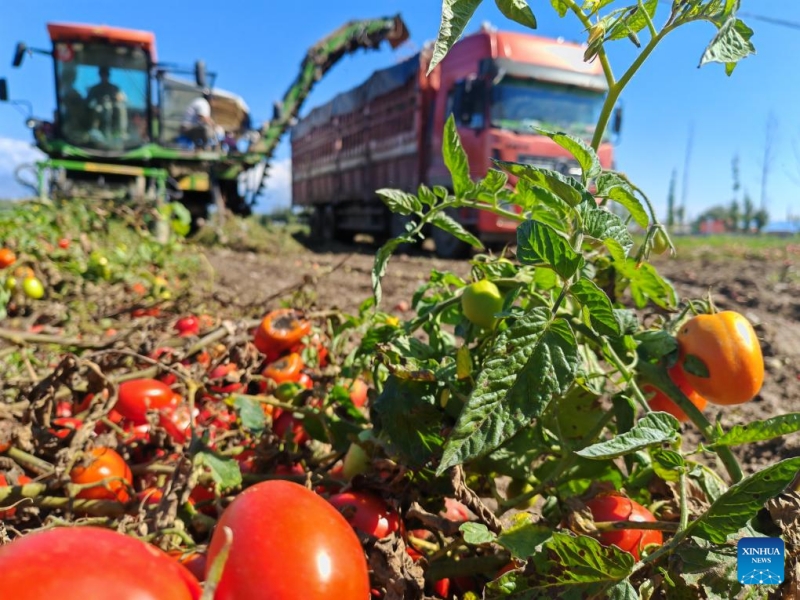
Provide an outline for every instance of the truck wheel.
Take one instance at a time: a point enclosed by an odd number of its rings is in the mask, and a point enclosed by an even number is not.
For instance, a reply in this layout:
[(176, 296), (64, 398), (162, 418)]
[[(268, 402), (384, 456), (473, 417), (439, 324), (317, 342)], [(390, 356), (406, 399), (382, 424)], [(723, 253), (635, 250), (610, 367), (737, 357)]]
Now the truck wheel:
[(334, 241), (338, 235), (335, 218), (335, 211), (332, 205), (316, 206), (311, 216), (310, 232), (313, 243), (327, 245)]
[(431, 237), (435, 244), (435, 252), (437, 257), (445, 259), (460, 259), (469, 256), (472, 247), (451, 234), (437, 227), (432, 228)]

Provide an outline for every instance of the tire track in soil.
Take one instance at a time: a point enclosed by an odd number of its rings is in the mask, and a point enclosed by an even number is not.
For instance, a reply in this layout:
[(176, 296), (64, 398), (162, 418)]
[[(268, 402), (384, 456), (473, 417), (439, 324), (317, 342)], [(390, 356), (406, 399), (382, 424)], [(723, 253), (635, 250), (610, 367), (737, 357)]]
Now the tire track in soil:
[[(762, 342), (767, 370), (763, 390), (754, 401), (740, 406), (726, 407), (709, 406), (706, 411), (712, 422), (720, 415), (724, 427), (790, 412), (800, 412), (800, 279), (786, 280), (787, 270), (783, 263), (761, 260), (659, 259), (653, 262), (662, 274), (672, 281), (681, 297), (702, 298), (711, 290), (713, 300), (718, 308), (740, 311), (752, 321)], [(315, 297), (315, 308), (356, 313), (361, 302), (372, 294), (371, 272), (375, 248), (368, 246), (334, 246), (322, 252), (303, 251), (285, 255), (268, 255), (214, 248), (206, 253), (215, 271), (215, 290), (218, 298), (243, 306), (256, 318), (278, 301), (266, 302), (273, 294), (294, 286), (302, 286)], [(401, 301), (409, 302), (415, 290), (426, 281), (432, 269), (452, 271), (464, 277), (469, 274), (469, 262), (444, 260), (421, 254), (412, 256), (403, 255), (392, 258), (383, 285), (382, 309), (399, 314), (398, 305)], [(800, 454), (800, 435), (795, 435), (736, 449), (748, 473), (764, 465)], [(687, 443), (698, 438), (689, 424), (686, 431)]]

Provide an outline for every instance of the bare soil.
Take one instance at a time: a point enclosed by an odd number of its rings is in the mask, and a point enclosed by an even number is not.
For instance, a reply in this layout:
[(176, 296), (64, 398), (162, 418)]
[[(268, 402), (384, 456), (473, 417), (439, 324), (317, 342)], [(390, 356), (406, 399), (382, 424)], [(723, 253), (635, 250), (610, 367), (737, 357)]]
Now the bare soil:
[[(753, 402), (735, 407), (708, 407), (709, 419), (720, 418), (724, 427), (790, 412), (800, 412), (800, 283), (795, 264), (782, 260), (746, 258), (696, 258), (659, 260), (656, 264), (661, 274), (671, 280), (682, 298), (703, 298), (710, 292), (717, 308), (740, 311), (752, 321), (762, 342), (767, 372), (763, 390)], [(215, 287), (217, 298), (257, 317), (289, 293), (319, 309), (337, 309), (354, 313), (362, 301), (371, 295), (371, 271), (375, 247), (368, 245), (338, 246), (314, 250), (302, 247), (277, 256), (221, 249), (208, 250), (207, 255), (216, 272)], [(383, 286), (383, 310), (401, 314), (417, 287), (425, 282), (432, 269), (452, 271), (465, 277), (469, 271), (469, 262), (441, 260), (423, 252), (410, 256), (403, 255), (392, 258)], [(800, 455), (800, 435), (793, 435), (739, 449), (747, 473), (778, 460)], [(687, 425), (687, 437), (692, 440), (691, 425)]]

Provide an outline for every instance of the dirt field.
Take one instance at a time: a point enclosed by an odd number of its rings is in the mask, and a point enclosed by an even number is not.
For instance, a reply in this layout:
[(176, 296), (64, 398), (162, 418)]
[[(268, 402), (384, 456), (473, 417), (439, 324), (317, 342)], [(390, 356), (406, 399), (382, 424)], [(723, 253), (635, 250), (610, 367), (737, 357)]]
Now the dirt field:
[[(661, 273), (673, 282), (681, 297), (701, 298), (712, 290), (714, 303), (721, 309), (732, 309), (743, 313), (753, 322), (762, 341), (767, 370), (766, 381), (761, 394), (749, 404), (719, 411), (723, 424), (729, 425), (800, 410), (800, 280), (795, 265), (786, 261), (751, 257), (715, 259), (696, 258), (659, 260), (657, 265)], [(221, 249), (208, 251), (209, 261), (216, 271), (215, 289), (218, 299), (235, 304), (257, 316), (287, 291), (299, 292), (321, 309), (337, 308), (347, 312), (355, 312), (360, 302), (371, 294), (370, 272), (375, 248), (368, 245), (340, 246), (314, 251), (302, 247), (280, 256), (274, 256)], [(431, 269), (450, 270), (464, 276), (469, 272), (469, 262), (440, 260), (427, 254), (393, 257), (384, 285), (383, 309), (394, 313), (401, 301), (409, 301), (414, 291), (426, 278)], [(741, 456), (749, 471), (782, 458), (800, 455), (800, 436), (794, 435), (771, 442), (747, 446), (747, 454)], [(709, 417), (714, 420), (718, 415), (709, 411)]]

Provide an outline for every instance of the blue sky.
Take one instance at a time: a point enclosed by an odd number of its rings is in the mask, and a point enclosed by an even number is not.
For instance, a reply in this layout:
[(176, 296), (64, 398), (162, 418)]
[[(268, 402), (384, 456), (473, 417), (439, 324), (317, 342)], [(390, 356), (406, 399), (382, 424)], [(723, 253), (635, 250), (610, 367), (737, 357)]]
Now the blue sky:
[[(693, 216), (712, 205), (731, 201), (731, 157), (739, 153), (743, 184), (758, 205), (761, 199), (761, 174), (768, 116), (773, 113), (777, 123), (766, 202), (774, 221), (784, 219), (789, 211), (800, 214), (800, 113), (797, 99), (800, 94), (800, 79), (793, 58), (800, 55), (800, 31), (749, 20), (758, 54), (743, 61), (730, 79), (719, 64), (697, 69), (701, 53), (714, 32), (712, 25), (698, 22), (670, 34), (621, 96), (624, 109), (623, 135), (617, 151), (617, 166), (648, 194), (663, 215), (671, 170), (678, 169), (678, 198), (682, 197), (683, 167), (689, 129), (693, 125), (694, 141), (686, 194), (688, 215)], [(17, 70), (10, 66), (15, 41), (22, 40), (32, 46), (49, 47), (45, 26), (47, 21), (72, 21), (146, 29), (155, 32), (161, 61), (190, 65), (199, 57), (218, 73), (217, 86), (243, 95), (258, 121), (270, 117), (272, 103), (280, 97), (293, 79), (306, 48), (347, 20), (402, 13), (412, 34), (411, 42), (393, 53), (386, 45), (378, 52), (361, 52), (340, 62), (309, 96), (302, 114), (367, 77), (372, 71), (413, 54), (426, 41), (434, 38), (439, 24), (439, 3), (434, 0), (366, 0), (286, 2), (275, 0), (208, 2), (184, 3), (143, 0), (131, 4), (93, 0), (36, 0), (26, 3), (10, 3), (0, 24), (1, 56), (0, 75), (8, 78), (12, 97), (31, 101), (37, 116), (50, 116), (55, 103), (50, 60), (36, 55)], [(24, 117), (11, 106), (0, 104), (0, 197), (13, 190), (8, 173), (19, 160), (30, 159), (30, 133), (24, 126)], [(538, 34), (583, 41), (586, 34), (573, 18), (559, 19), (546, 0), (528, 0), (539, 21)], [(275, 174), (261, 209), (288, 202), (289, 145), (286, 137), (277, 152)], [(800, 3), (795, 0), (742, 0), (742, 11), (800, 23)], [(505, 20), (491, 0), (485, 0), (466, 31), (476, 30), (483, 20), (512, 31), (524, 28)], [(608, 47), (618, 77), (635, 56), (635, 47), (625, 40)], [(662, 8), (656, 22), (665, 16)]]

